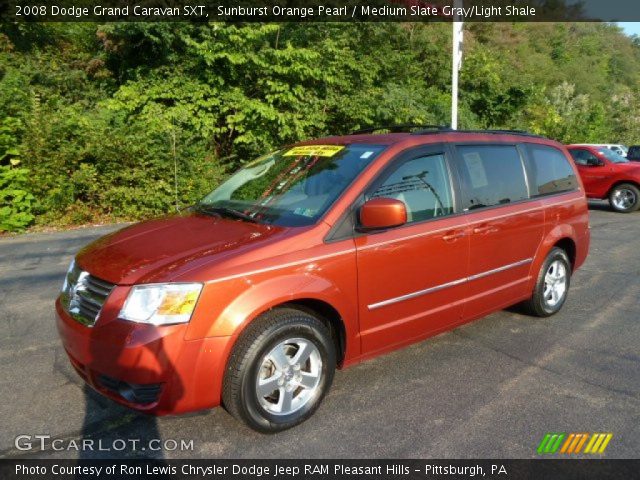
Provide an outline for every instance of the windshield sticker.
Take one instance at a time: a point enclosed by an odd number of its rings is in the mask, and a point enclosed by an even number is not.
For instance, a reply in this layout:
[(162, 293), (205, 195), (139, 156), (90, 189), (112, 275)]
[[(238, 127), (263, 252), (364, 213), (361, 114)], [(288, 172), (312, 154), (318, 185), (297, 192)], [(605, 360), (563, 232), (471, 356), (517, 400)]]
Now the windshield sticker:
[(370, 157), (374, 152), (372, 151), (368, 151), (364, 153), (360, 156), (360, 159), (366, 159)]
[(294, 147), (282, 155), (285, 156), (308, 156), (331, 157), (335, 155), (346, 147), (339, 145), (306, 145), (302, 146)]
[(317, 209), (304, 208), (300, 207), (294, 210), (294, 214), (295, 214), (307, 217), (312, 217), (317, 214)]

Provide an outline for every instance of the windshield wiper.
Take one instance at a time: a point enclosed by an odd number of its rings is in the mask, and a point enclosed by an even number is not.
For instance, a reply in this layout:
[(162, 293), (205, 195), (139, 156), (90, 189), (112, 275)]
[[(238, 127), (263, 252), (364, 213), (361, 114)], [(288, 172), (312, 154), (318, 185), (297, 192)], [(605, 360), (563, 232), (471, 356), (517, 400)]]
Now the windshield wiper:
[(250, 222), (255, 223), (259, 222), (252, 216), (238, 210), (226, 207), (216, 206), (210, 206), (202, 204), (198, 204), (196, 207), (197, 211), (202, 213), (209, 214), (216, 214), (229, 217), (241, 219)]

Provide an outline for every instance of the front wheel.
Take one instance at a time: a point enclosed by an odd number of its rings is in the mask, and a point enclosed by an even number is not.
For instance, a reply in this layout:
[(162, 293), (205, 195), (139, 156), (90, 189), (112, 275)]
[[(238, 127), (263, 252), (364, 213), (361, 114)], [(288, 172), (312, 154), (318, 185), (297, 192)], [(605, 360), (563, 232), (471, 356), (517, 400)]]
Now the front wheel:
[(555, 247), (550, 252), (543, 263), (538, 275), (538, 278), (532, 296), (524, 305), (527, 312), (535, 316), (542, 317), (548, 317), (558, 312), (562, 307), (566, 300), (570, 286), (571, 272), (571, 264), (565, 250)]
[(227, 367), (223, 387), (223, 402), (226, 409), (234, 416), (260, 432), (271, 433), (290, 428), (304, 421), (314, 413), (331, 385), (336, 365), (335, 347), (326, 326), (316, 317), (295, 309), (282, 308), (267, 312), (249, 325), (234, 348)]
[(613, 188), (609, 196), (610, 205), (615, 211), (623, 213), (629, 213), (638, 210), (640, 207), (640, 191), (634, 184), (620, 184)]

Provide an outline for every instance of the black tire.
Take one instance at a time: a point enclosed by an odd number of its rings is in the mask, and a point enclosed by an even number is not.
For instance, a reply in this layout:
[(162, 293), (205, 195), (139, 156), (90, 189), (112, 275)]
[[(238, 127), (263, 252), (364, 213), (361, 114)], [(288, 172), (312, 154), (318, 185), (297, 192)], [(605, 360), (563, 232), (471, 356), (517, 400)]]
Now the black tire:
[(634, 185), (629, 183), (625, 183), (616, 186), (612, 189), (609, 195), (609, 201), (611, 208), (617, 212), (624, 213), (630, 213), (640, 209), (640, 189)]
[[(309, 418), (315, 412), (331, 385), (336, 367), (336, 350), (329, 331), (319, 319), (305, 312), (291, 308), (278, 308), (265, 313), (251, 323), (241, 335), (234, 347), (227, 366), (223, 383), (223, 405), (231, 415), (244, 422), (253, 429), (265, 433), (273, 433), (287, 429), (299, 424)], [(270, 352), (289, 339), (302, 339), (311, 342), (321, 360), (319, 383), (313, 388), (307, 401), (297, 410), (289, 414), (273, 414), (262, 405), (257, 390), (257, 378), (263, 367), (263, 361)]]
[[(570, 285), (572, 270), (570, 261), (566, 252), (560, 248), (554, 247), (549, 253), (543, 263), (539, 272), (534, 290), (530, 299), (523, 304), (524, 309), (528, 314), (539, 317), (548, 317), (558, 312), (564, 304), (568, 295)], [(551, 266), (555, 262), (560, 262), (564, 267), (566, 274), (565, 290), (562, 296), (558, 296), (557, 302), (554, 303), (550, 293), (545, 298), (545, 278)]]

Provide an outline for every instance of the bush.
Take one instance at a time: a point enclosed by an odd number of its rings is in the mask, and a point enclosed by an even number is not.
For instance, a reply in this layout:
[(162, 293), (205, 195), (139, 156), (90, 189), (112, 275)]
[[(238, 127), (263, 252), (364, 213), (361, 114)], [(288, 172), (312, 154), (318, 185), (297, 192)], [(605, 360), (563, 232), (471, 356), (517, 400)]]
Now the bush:
[(27, 186), (29, 183), (29, 171), (24, 168), (17, 168), (10, 166), (0, 166), (0, 232), (5, 231), (12, 232), (21, 231), (31, 224), (35, 218), (32, 212), (35, 200), (34, 196), (29, 192)]
[[(0, 24), (0, 100), (1, 230), (20, 230), (31, 224), (58, 225), (140, 219), (163, 214), (192, 203), (217, 186), (223, 175), (246, 161), (289, 142), (352, 131), (360, 128), (396, 124), (448, 124), (450, 116), (451, 29), (446, 23), (271, 23), (267, 24), (111, 23), (104, 25), (82, 23)], [(625, 36), (611, 24), (521, 23), (471, 23), (466, 26), (463, 64), (460, 79), (460, 128), (518, 128), (532, 130), (568, 143), (595, 142), (640, 143), (640, 43)]]

